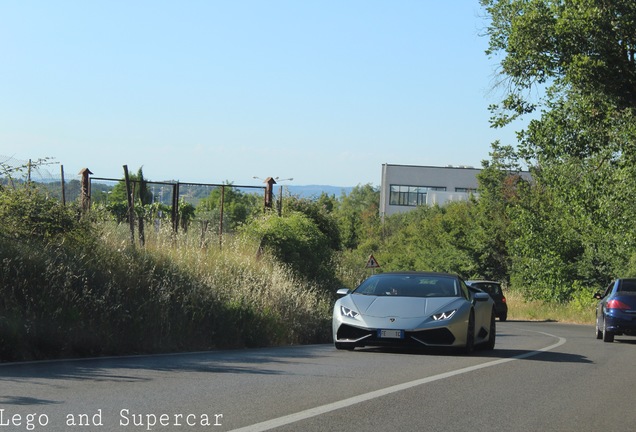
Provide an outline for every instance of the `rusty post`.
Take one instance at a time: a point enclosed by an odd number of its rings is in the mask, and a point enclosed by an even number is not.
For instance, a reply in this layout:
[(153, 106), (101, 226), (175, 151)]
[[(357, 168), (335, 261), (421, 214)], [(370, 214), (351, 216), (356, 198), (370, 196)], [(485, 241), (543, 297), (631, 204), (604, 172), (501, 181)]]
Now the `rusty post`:
[(273, 200), (273, 185), (277, 183), (276, 182), (273, 177), (269, 177), (263, 181), (266, 185), (265, 192), (265, 196), (264, 200), (265, 210), (271, 209), (272, 208)]
[(90, 203), (91, 199), (90, 194), (90, 181), (89, 177), (92, 172), (88, 168), (84, 168), (78, 173), (81, 175), (80, 188), (80, 199), (82, 214), (87, 213), (90, 207)]

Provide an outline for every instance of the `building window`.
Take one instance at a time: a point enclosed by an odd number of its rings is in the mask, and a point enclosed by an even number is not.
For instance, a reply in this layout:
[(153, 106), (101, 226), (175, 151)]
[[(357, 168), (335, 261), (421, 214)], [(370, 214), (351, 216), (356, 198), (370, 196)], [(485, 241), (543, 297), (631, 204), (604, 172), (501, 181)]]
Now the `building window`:
[(473, 193), (473, 194), (477, 193), (477, 189), (475, 188), (471, 188), (457, 187), (456, 189), (455, 187), (455, 192), (469, 193)]
[(413, 206), (426, 205), (427, 191), (446, 191), (445, 187), (415, 186), (403, 185), (390, 185), (390, 194), (389, 201), (390, 205), (407, 206)]

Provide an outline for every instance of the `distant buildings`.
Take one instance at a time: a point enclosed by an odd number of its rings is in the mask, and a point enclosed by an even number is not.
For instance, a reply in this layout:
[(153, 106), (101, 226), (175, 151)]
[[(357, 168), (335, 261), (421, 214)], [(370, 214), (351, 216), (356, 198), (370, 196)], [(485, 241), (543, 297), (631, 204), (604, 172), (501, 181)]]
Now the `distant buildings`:
[(380, 217), (389, 216), (396, 213), (409, 211), (420, 205), (442, 205), (447, 202), (454, 201), (467, 200), (471, 194), (476, 194), (478, 185), (477, 176), (482, 170), (465, 166), (455, 167), (443, 167), (383, 164), (380, 194)]
[[(483, 170), (468, 166), (452, 166), (442, 167), (387, 164), (383, 164), (380, 192), (380, 214), (381, 218), (397, 213), (409, 211), (420, 205), (442, 205), (448, 202), (467, 200), (471, 195), (478, 196), (478, 183), (477, 176)], [(524, 171), (519, 174), (527, 180), (531, 179), (530, 172)]]

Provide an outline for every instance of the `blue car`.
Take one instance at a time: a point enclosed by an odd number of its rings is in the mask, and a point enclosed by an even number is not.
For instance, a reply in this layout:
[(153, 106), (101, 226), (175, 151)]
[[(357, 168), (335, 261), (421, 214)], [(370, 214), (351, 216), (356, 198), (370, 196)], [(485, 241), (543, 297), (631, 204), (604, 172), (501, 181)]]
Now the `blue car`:
[(636, 336), (636, 278), (621, 278), (613, 281), (607, 288), (604, 293), (597, 292), (593, 297), (599, 300), (596, 311), (596, 338), (601, 339), (605, 342), (613, 342), (616, 335), (621, 335)]

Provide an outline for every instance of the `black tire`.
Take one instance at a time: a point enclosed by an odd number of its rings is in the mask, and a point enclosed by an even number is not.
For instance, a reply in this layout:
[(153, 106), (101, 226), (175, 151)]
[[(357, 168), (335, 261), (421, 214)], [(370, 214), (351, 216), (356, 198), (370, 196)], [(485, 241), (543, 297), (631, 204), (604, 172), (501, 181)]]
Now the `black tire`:
[(496, 323), (494, 310), (491, 315), (491, 320), (490, 324), (488, 341), (484, 344), (484, 349), (489, 350), (493, 350), (495, 346), (496, 338)]
[(499, 318), (499, 319), (501, 322), (505, 322), (507, 319), (507, 313), (502, 314)]
[(603, 338), (603, 332), (600, 328), (598, 324), (598, 318), (596, 321), (595, 329), (596, 339), (598, 339), (599, 340)]
[(603, 328), (602, 333), (603, 337), (603, 341), (609, 343), (614, 342), (614, 334), (608, 331), (606, 327), (606, 321), (607, 320), (603, 319)]
[(466, 355), (470, 355), (474, 352), (475, 342), (475, 325), (474, 310), (471, 309), (468, 323), (467, 330), (466, 344), (462, 351)]

